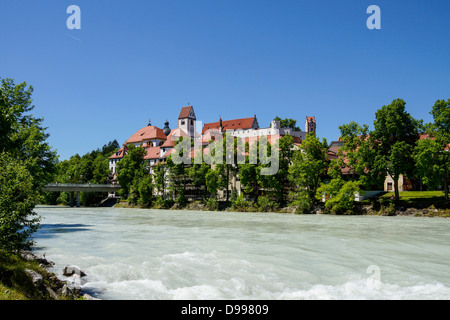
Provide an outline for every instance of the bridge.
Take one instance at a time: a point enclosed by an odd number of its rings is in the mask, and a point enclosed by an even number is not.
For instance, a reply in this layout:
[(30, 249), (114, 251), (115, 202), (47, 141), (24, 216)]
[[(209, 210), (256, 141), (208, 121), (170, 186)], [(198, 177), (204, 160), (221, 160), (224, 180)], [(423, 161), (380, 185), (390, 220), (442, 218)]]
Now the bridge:
[(74, 195), (76, 192), (76, 206), (80, 208), (80, 192), (107, 192), (109, 193), (119, 191), (121, 188), (121, 186), (117, 184), (79, 184), (57, 183), (48, 184), (41, 189), (44, 191), (55, 192), (59, 192), (63, 191), (70, 192), (70, 206), (73, 207), (74, 205)]

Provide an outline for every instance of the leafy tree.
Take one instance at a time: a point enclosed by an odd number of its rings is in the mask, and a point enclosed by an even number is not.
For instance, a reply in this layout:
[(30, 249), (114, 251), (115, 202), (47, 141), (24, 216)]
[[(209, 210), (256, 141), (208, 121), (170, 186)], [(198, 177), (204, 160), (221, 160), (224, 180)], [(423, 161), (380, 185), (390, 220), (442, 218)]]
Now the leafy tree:
[(219, 175), (217, 171), (212, 169), (208, 171), (205, 177), (205, 181), (207, 189), (208, 194), (209, 192), (210, 197), (212, 197), (217, 194), (217, 192), (219, 188)]
[(309, 203), (311, 206), (314, 200), (316, 192), (320, 184), (321, 176), (326, 173), (328, 161), (327, 158), (328, 145), (324, 139), (321, 143), (319, 140), (314, 134), (310, 133), (302, 143), (299, 149), (294, 151), (293, 154), (292, 164), (289, 168), (289, 179), (296, 188), (298, 193), (297, 197), (308, 198), (302, 203)]
[(273, 119), (276, 121), (280, 121), (280, 127), (285, 128), (290, 128), (296, 131), (300, 131), (300, 128), (296, 126), (297, 121), (291, 118), (288, 118), (282, 119), (278, 116)]
[(414, 167), (414, 163), (412, 157), (412, 151), (419, 137), (419, 130), (421, 127), (421, 122), (413, 118), (405, 109), (406, 103), (400, 99), (396, 99), (390, 105), (384, 106), (375, 113), (374, 129), (371, 135), (374, 150), (376, 153), (374, 165), (381, 172), (386, 172), (393, 178), (394, 182), (395, 199), (399, 201), (399, 196), (398, 179), (401, 174), (411, 174)]
[(51, 179), (57, 160), (56, 152), (46, 142), (48, 135), (42, 125), (43, 119), (36, 118), (30, 113), (34, 108), (31, 97), (33, 89), (24, 82), (16, 85), (12, 79), (0, 79), (0, 250), (11, 252), (32, 244), (28, 239), (31, 234), (37, 230), (39, 219), (31, 217), (35, 215), (33, 209), (41, 191), (40, 187)]
[[(143, 158), (146, 152), (143, 148), (137, 147), (133, 145), (129, 145), (127, 150), (127, 154), (123, 158), (117, 165), (118, 179), (121, 188), (120, 192), (123, 196), (128, 197), (130, 193), (133, 182), (146, 174), (148, 174), (148, 171), (145, 165)], [(136, 190), (136, 188), (133, 189)]]
[(15, 158), (22, 161), (31, 175), (34, 187), (40, 191), (39, 187), (49, 182), (52, 178), (54, 173), (57, 160), (56, 152), (49, 145), (47, 141), (49, 134), (45, 133), (46, 128), (42, 127), (43, 119), (34, 117), (30, 112), (34, 109), (31, 96), (33, 91), (32, 86), (29, 86), (24, 82), (15, 86), (13, 79), (2, 79), (1, 78), (0, 89), (0, 152), (8, 152)]
[(32, 241), (28, 239), (39, 227), (39, 218), (33, 217), (35, 214), (33, 210), (37, 199), (37, 195), (33, 185), (33, 178), (24, 163), (3, 152), (0, 155), (0, 251), (8, 253), (12, 253), (31, 245)]
[[(189, 176), (193, 185), (197, 188), (206, 190), (206, 174), (211, 170), (209, 165), (205, 163), (205, 162), (202, 156), (202, 163), (195, 163), (194, 157), (192, 157), (191, 162), (192, 160), (192, 164), (191, 167), (187, 169), (188, 176)], [(200, 151), (199, 151), (196, 157), (200, 157)]]
[(154, 185), (158, 193), (159, 192), (162, 196), (162, 198), (165, 198), (166, 186), (166, 176), (167, 172), (166, 170), (166, 166), (158, 162), (154, 170)]
[(437, 100), (432, 108), (431, 114), (433, 115), (434, 122), (427, 125), (427, 131), (429, 135), (429, 139), (420, 140), (416, 148), (414, 157), (416, 164), (416, 168), (420, 176), (424, 178), (424, 183), (432, 187), (436, 187), (442, 184), (444, 191), (446, 200), (449, 201), (448, 186), (450, 167), (450, 156), (449, 152), (450, 136), (450, 99), (448, 100)]
[(153, 193), (152, 176), (148, 174), (138, 180), (138, 187), (137, 187), (139, 195), (138, 204), (148, 207), (150, 207), (152, 200)]

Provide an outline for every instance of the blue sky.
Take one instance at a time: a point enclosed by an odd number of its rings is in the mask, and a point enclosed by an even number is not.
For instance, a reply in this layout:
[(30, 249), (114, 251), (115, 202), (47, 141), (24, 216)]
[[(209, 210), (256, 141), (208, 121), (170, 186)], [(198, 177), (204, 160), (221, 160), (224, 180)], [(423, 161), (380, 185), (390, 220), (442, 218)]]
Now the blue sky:
[[(174, 128), (180, 109), (189, 103), (194, 106), (197, 117), (202, 123), (217, 121), (220, 114), (225, 119), (250, 117), (256, 114), (261, 127), (266, 127), (275, 116), (294, 118), (302, 128), (306, 116), (316, 116), (317, 135), (331, 141), (339, 137), (339, 125), (353, 121), (372, 125), (376, 110), (398, 98), (405, 99), (407, 109), (414, 117), (431, 122), (430, 110), (436, 99), (450, 99), (450, 1), (384, 0), (277, 0), (181, 0), (134, 0), (130, 1), (96, 0), (0, 0), (0, 78), (14, 78), (16, 83), (25, 81), (34, 87), (34, 114), (43, 118), (50, 135), (49, 141), (63, 160), (77, 153), (82, 155), (116, 138), (121, 144), (132, 134), (152, 120), (152, 124), (162, 127), (166, 118)], [(368, 5), (377, 4), (381, 10), (381, 30), (369, 30), (366, 25)], [(79, 5), (81, 12), (81, 30), (69, 30), (66, 25), (68, 5)]]

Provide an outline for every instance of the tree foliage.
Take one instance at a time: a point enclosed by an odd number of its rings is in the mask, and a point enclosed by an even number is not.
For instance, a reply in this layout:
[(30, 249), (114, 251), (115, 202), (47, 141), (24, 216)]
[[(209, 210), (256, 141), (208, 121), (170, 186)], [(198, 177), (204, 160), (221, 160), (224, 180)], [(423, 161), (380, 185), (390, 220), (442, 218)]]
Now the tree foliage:
[(12, 79), (0, 79), (0, 251), (13, 252), (32, 244), (28, 237), (37, 230), (39, 219), (34, 216), (34, 207), (41, 192), (40, 187), (51, 179), (54, 172), (57, 160), (56, 152), (49, 145), (46, 140), (49, 136), (42, 125), (43, 119), (37, 118), (30, 113), (34, 108), (32, 104), (32, 97), (33, 88), (24, 82), (16, 85)]

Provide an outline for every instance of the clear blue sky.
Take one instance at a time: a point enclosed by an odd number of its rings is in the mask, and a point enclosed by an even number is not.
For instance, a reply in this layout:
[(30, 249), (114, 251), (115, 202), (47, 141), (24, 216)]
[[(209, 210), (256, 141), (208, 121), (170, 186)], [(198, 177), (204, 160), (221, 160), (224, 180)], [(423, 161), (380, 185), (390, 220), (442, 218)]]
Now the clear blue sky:
[[(275, 116), (295, 118), (303, 128), (305, 116), (315, 116), (317, 121), (317, 135), (331, 141), (339, 137), (339, 125), (353, 121), (373, 125), (375, 110), (397, 98), (405, 99), (407, 110), (415, 117), (431, 122), (430, 110), (436, 99), (450, 99), (450, 1), (446, 0), (369, 0), (269, 0), (180, 0), (135, 0), (131, 1), (101, 0), (0, 0), (0, 78), (14, 78), (16, 83), (24, 81), (34, 86), (34, 114), (43, 118), (50, 134), (49, 141), (63, 160), (77, 153), (82, 155), (116, 138), (120, 144), (152, 118), (152, 124), (161, 127), (167, 118), (174, 128), (180, 109), (189, 103), (193, 105), (198, 119), (205, 123), (216, 121), (220, 115), (225, 119), (250, 117), (256, 114), (261, 127), (266, 127)], [(381, 30), (370, 30), (366, 27), (367, 7), (374, 4), (381, 8)], [(73, 3), (81, 8), (81, 30), (68, 30), (66, 8)]]

